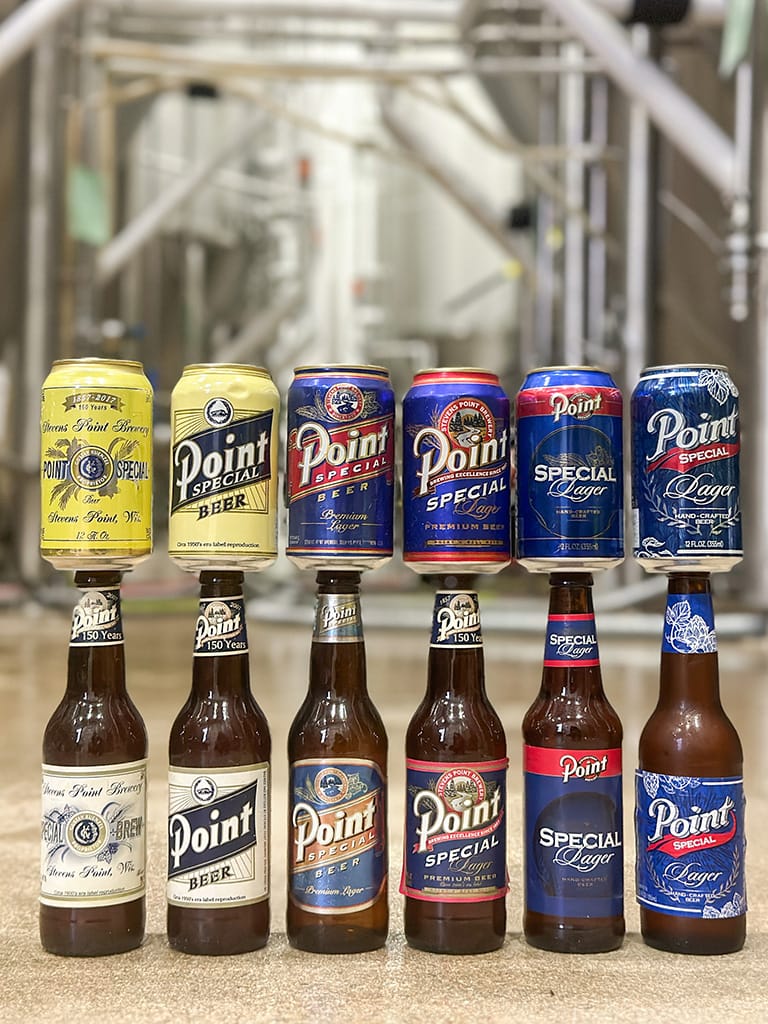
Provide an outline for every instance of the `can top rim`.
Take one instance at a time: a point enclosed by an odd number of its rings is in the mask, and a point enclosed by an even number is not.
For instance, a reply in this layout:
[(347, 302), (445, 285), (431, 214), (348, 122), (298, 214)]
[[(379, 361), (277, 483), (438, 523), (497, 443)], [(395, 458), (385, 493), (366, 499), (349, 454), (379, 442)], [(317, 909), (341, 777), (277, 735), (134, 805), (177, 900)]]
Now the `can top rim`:
[(52, 368), (69, 365), (88, 365), (95, 364), (98, 366), (118, 366), (126, 369), (143, 371), (143, 364), (139, 361), (87, 356), (80, 358), (68, 358), (56, 360), (52, 363)]
[(476, 375), (483, 375), (498, 379), (498, 374), (491, 370), (479, 367), (457, 366), (451, 366), (449, 367), (435, 367), (422, 369), (416, 372), (414, 379), (424, 375), (443, 374), (470, 373)]
[(183, 374), (193, 371), (206, 370), (236, 370), (241, 373), (249, 373), (261, 376), (269, 376), (269, 372), (266, 368), (249, 364), (225, 363), (197, 363), (184, 366), (183, 370)]
[(605, 368), (597, 365), (581, 364), (563, 364), (559, 365), (552, 365), (536, 367), (528, 371), (526, 375), (549, 371), (560, 371), (564, 370), (579, 371), (587, 371), (601, 373), (610, 375), (610, 372)]
[(298, 366), (294, 368), (294, 374), (312, 372), (317, 373), (343, 371), (361, 371), (368, 372), (372, 371), (389, 376), (389, 370), (383, 366), (372, 364), (350, 363), (324, 363), (314, 365), (310, 364)]
[(678, 364), (664, 364), (645, 367), (641, 372), (641, 377), (648, 374), (662, 371), (677, 372), (683, 372), (689, 370), (700, 370), (704, 369), (719, 370), (729, 373), (728, 368), (725, 364), (703, 363), (680, 363)]

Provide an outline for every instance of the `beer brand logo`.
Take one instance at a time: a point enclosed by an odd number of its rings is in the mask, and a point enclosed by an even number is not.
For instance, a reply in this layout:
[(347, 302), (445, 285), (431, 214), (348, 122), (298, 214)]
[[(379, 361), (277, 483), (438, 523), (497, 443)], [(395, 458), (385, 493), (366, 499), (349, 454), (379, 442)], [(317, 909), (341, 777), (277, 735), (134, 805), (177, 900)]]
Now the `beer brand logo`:
[(435, 846), (458, 839), (486, 841), (487, 846), (473, 850), (478, 853), (491, 847), (490, 838), (499, 828), (503, 819), (502, 792), (498, 785), (491, 783), (487, 786), (482, 776), (471, 768), (460, 766), (443, 773), (436, 781), (433, 788), (422, 789), (415, 793), (412, 802), (412, 811), (418, 821), (415, 832), (417, 840), (412, 852), (432, 851)]
[(84, 446), (78, 452), (70, 467), (73, 479), (83, 488), (90, 490), (98, 490), (111, 478), (114, 470), (113, 462), (108, 452), (97, 446)]
[(242, 603), (238, 601), (227, 602), (222, 600), (211, 600), (201, 604), (200, 614), (197, 619), (195, 634), (195, 652), (236, 653), (247, 650), (247, 644), (244, 637), (238, 642), (236, 638), (243, 633), (245, 624), (243, 616)]
[(124, 404), (123, 400), (118, 396), (113, 394), (93, 391), (88, 391), (67, 396), (63, 403), (66, 412), (74, 410), (72, 409), (97, 407), (104, 408), (110, 408), (116, 411), (122, 411)]
[(604, 393), (602, 391), (590, 392), (581, 392), (569, 395), (562, 392), (556, 392), (552, 393), (549, 400), (553, 415), (553, 419), (556, 424), (562, 417), (566, 415), (579, 420), (586, 420), (601, 412)]
[(221, 427), (228, 425), (232, 420), (234, 416), (234, 410), (232, 404), (225, 398), (218, 397), (209, 400), (206, 404), (203, 411), (205, 420), (212, 426)]
[(336, 383), (327, 390), (323, 400), (323, 405), (326, 412), (331, 419), (341, 422), (348, 422), (357, 418), (362, 414), (365, 406), (365, 398), (363, 393), (356, 385), (349, 383)]
[(596, 442), (591, 450), (584, 455), (574, 451), (558, 452), (549, 455), (543, 448), (552, 446), (551, 438), (546, 438), (535, 454), (534, 480), (538, 483), (548, 483), (547, 497), (564, 498), (578, 504), (606, 495), (610, 485), (617, 483), (614, 459), (605, 444)]
[[(376, 847), (380, 839), (378, 821), (381, 790), (362, 780), (360, 772), (345, 772), (331, 764), (322, 768), (312, 777), (306, 776), (304, 785), (294, 783), (294, 798), (299, 797), (292, 811), (293, 839), (293, 872), (300, 871), (308, 864), (322, 865), (327, 871), (327, 865), (350, 859)], [(332, 805), (333, 809), (317, 811), (313, 804)], [(343, 807), (336, 806), (344, 800)]]
[(328, 767), (318, 772), (314, 780), (314, 789), (317, 796), (320, 801), (327, 804), (335, 804), (346, 797), (350, 788), (347, 774), (335, 767)]
[(476, 595), (467, 593), (453, 595), (448, 595), (445, 599), (445, 603), (439, 604), (435, 612), (436, 635), (434, 643), (440, 644), (452, 639), (461, 639), (463, 634), (472, 633), (472, 639), (479, 640), (480, 620), (478, 603)]
[(207, 776), (201, 776), (194, 780), (191, 787), (191, 792), (196, 801), (200, 804), (208, 804), (216, 798), (218, 788), (214, 780)]
[(321, 595), (318, 599), (316, 610), (314, 633), (314, 639), (329, 641), (346, 638), (358, 640), (362, 634), (362, 627), (359, 611), (359, 601), (354, 597), (350, 598), (343, 595)]
[(149, 461), (139, 461), (129, 458), (140, 445), (140, 441), (122, 437), (115, 437), (107, 448), (62, 438), (44, 452), (42, 464), (42, 479), (59, 481), (52, 489), (50, 499), (63, 510), (71, 500), (80, 498), (83, 492), (95, 492), (101, 497), (111, 497), (118, 494), (120, 480), (148, 480), (150, 476)]
[(319, 422), (309, 420), (290, 433), (289, 440), (289, 501), (294, 502), (313, 492), (320, 492), (340, 484), (352, 485), (381, 476), (391, 476), (394, 460), (391, 418), (384, 418), (360, 423), (355, 427), (345, 427), (329, 431)]
[(203, 807), (193, 807), (179, 811), (169, 817), (169, 865), (168, 876), (172, 878), (185, 873), (232, 857), (256, 845), (256, 804), (258, 779), (251, 784), (208, 803)]
[(107, 844), (109, 837), (109, 831), (105, 820), (96, 812), (84, 811), (74, 814), (67, 823), (66, 832), (66, 840), (72, 852), (82, 856), (90, 856), (98, 854)]
[(600, 758), (594, 754), (590, 753), (578, 758), (572, 754), (564, 755), (560, 760), (560, 767), (562, 771), (562, 780), (565, 785), (572, 779), (583, 781), (592, 781), (601, 777), (608, 769), (609, 761), (607, 753)]
[(486, 404), (472, 398), (462, 398), (448, 404), (439, 418), (438, 427), (445, 434), (449, 436), (461, 447), (467, 449), (478, 445), (495, 434), (495, 423), (492, 413)]
[[(696, 853), (728, 844), (737, 833), (737, 821), (734, 801), (727, 795), (716, 807), (706, 809), (698, 805), (691, 805), (692, 814), (684, 815), (675, 801), (667, 797), (657, 797), (649, 803), (648, 816), (654, 824), (653, 830), (646, 835), (647, 850), (658, 850), (676, 859), (691, 853)], [(675, 871), (676, 880), (680, 881), (679, 872)]]
[(93, 640), (93, 634), (98, 633), (100, 639), (104, 639), (109, 630), (115, 630), (108, 639), (121, 639), (120, 616), (120, 607), (117, 592), (109, 593), (93, 590), (89, 590), (83, 594), (73, 610), (71, 641), (77, 641), (87, 634)]

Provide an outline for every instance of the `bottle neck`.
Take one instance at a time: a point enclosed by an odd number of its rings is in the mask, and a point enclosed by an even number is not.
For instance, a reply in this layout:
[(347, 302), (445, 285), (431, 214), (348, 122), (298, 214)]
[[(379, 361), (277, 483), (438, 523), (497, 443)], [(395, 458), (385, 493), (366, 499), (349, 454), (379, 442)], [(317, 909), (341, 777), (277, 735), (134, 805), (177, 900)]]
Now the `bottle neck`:
[(247, 629), (242, 572), (207, 571), (200, 574), (200, 600), (194, 638), (192, 694), (200, 699), (247, 695), (250, 690)]
[(365, 652), (359, 592), (360, 572), (323, 571), (317, 573), (317, 585), (310, 665), (309, 691), (317, 699), (343, 699), (367, 695)]
[(435, 595), (428, 669), (428, 695), (433, 698), (444, 696), (467, 698), (485, 696), (483, 646), (478, 594), (468, 588), (462, 590), (460, 578), (442, 579)]
[(675, 574), (669, 576), (662, 645), (660, 681), (660, 704), (719, 704), (719, 679), (716, 635), (709, 574), (705, 573)]
[(82, 593), (73, 610), (68, 661), (67, 692), (71, 696), (94, 698), (126, 694), (124, 647), (120, 594), (121, 573), (112, 572), (89, 572), (77, 571), (74, 581)]
[(546, 696), (604, 697), (592, 596), (593, 579), (589, 573), (552, 573), (550, 577), (550, 595), (541, 689)]

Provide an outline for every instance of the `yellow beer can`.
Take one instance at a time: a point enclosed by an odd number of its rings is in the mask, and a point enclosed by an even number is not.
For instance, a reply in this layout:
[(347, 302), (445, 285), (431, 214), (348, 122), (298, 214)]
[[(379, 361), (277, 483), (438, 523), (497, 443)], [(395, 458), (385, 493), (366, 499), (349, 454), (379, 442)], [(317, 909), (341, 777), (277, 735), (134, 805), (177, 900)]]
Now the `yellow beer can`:
[(277, 552), (277, 521), (278, 447), (276, 442), (279, 411), (279, 393), (265, 368), (234, 364), (194, 364), (186, 367), (172, 394), (169, 536), (169, 556), (182, 568), (196, 573), (206, 569), (261, 570), (274, 563)]
[(58, 569), (130, 569), (149, 555), (152, 549), (152, 389), (139, 362), (92, 358), (56, 361), (43, 385), (41, 419), (41, 555)]

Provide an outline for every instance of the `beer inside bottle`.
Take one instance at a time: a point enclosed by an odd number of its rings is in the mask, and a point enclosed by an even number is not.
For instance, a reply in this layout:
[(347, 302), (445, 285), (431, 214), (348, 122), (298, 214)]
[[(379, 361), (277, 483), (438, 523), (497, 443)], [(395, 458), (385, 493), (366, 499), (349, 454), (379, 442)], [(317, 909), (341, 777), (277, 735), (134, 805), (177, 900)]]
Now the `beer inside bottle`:
[(437, 954), (477, 954), (501, 948), (506, 928), (506, 741), (503, 727), (485, 692), (482, 640), (477, 594), (471, 590), (471, 576), (440, 576), (435, 600), (426, 694), (410, 722), (406, 738), (407, 787), (404, 866), (401, 891), (405, 896), (405, 935), (409, 945)]
[(127, 693), (120, 600), (121, 573), (112, 571), (77, 571), (74, 582), (83, 592), (73, 612), (65, 695), (47, 725), (43, 742), (43, 796), (42, 800), (40, 934), (43, 947), (50, 952), (70, 956), (97, 956), (124, 952), (141, 945), (145, 926), (145, 842), (147, 737), (143, 721)]
[(530, 945), (555, 952), (592, 953), (618, 949), (626, 932), (623, 911), (623, 848), (621, 756), (622, 726), (603, 689), (592, 599), (592, 575), (567, 572), (550, 574), (550, 600), (541, 690), (523, 720), (525, 787), (525, 888), (524, 935)]
[(383, 723), (367, 692), (366, 665), (359, 596), (360, 572), (327, 570), (317, 573), (317, 591), (308, 693), (291, 726), (288, 739), (289, 783), (287, 936), (293, 947), (319, 953), (354, 953), (383, 947), (388, 933), (388, 871), (386, 777), (388, 743)]
[(640, 737), (636, 798), (637, 890), (643, 939), (647, 944), (666, 951), (693, 954), (721, 954), (740, 950), (745, 942), (746, 922), (744, 807), (742, 768), (743, 756), (739, 736), (720, 703), (717, 645), (708, 573), (676, 573), (669, 576), (661, 658), (660, 691), (657, 705)]
[(173, 724), (169, 742), (169, 835), (167, 931), (170, 945), (183, 953), (203, 955), (222, 955), (248, 952), (266, 945), (270, 924), (269, 889), (270, 734), (266, 720), (251, 692), (242, 572), (216, 570), (200, 572), (200, 608), (195, 631), (192, 688), (189, 698)]

